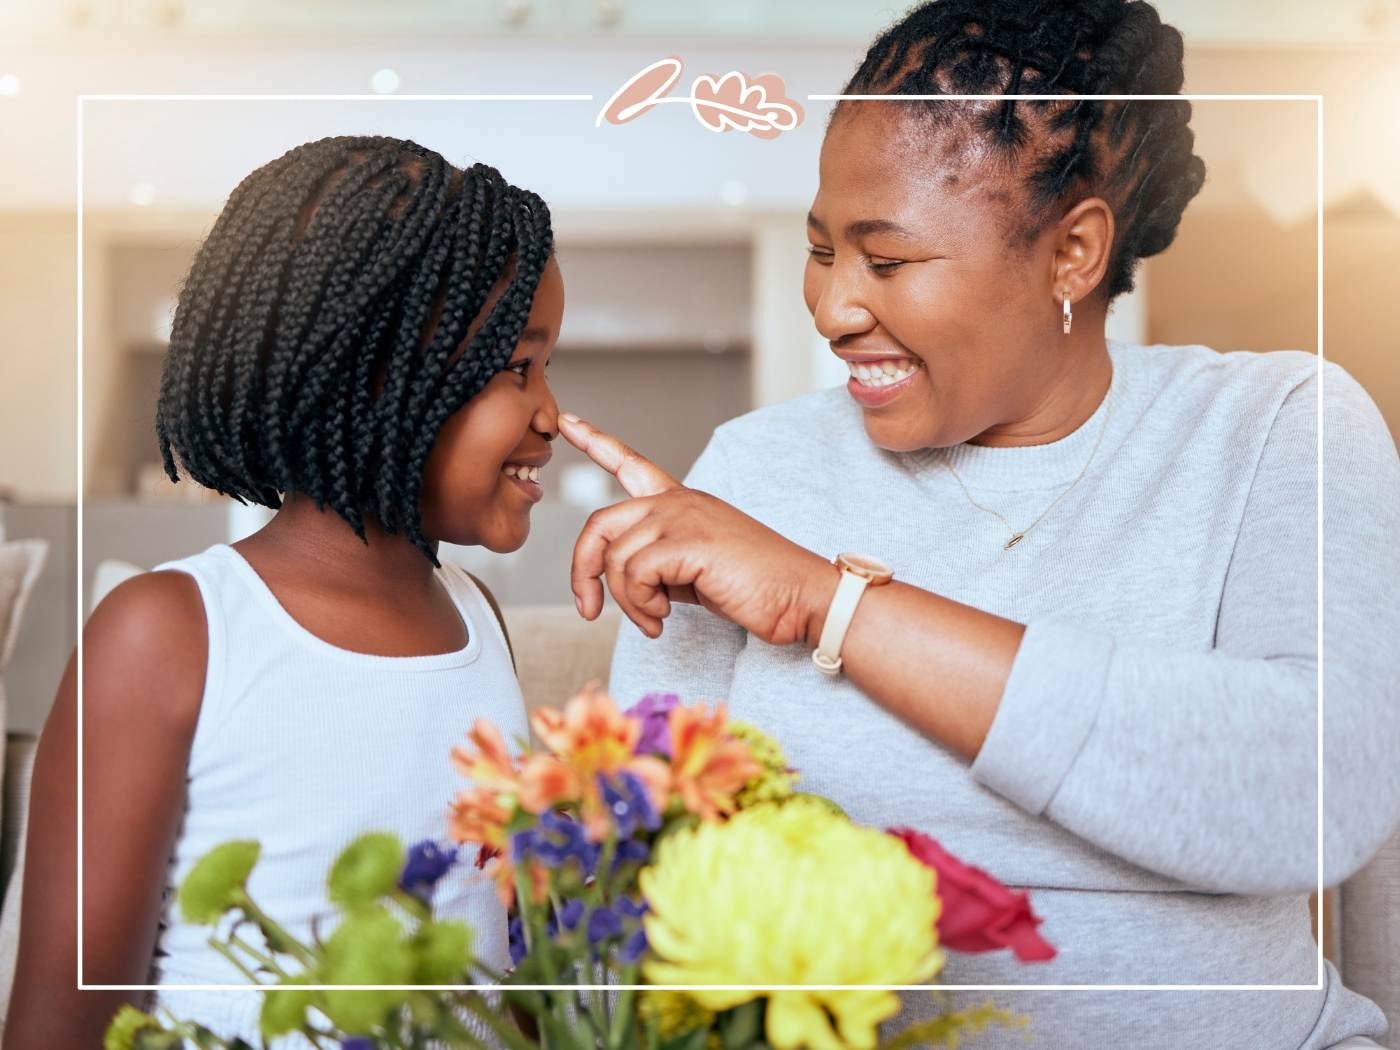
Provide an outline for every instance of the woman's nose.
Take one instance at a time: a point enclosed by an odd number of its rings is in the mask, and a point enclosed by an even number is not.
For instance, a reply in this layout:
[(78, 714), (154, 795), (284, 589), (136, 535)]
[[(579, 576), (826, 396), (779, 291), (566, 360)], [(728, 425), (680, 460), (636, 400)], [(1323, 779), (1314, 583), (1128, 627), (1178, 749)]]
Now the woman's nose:
[(875, 320), (873, 315), (860, 299), (856, 285), (839, 266), (832, 266), (826, 273), (818, 292), (813, 312), (815, 327), (824, 338), (833, 342), (847, 336), (863, 333), (874, 327)]

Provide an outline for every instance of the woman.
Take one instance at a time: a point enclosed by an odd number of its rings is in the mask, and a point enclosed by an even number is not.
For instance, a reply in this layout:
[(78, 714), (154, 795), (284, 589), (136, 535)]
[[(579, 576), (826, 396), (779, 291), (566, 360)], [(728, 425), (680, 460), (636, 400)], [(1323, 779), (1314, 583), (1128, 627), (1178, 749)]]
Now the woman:
[[(564, 416), (560, 432), (617, 475), (634, 498), (592, 515), (576, 547), (572, 583), (582, 616), (597, 616), (606, 584), (628, 617), (615, 653), (612, 692), (624, 702), (651, 688), (729, 699), (733, 713), (776, 733), (809, 789), (832, 797), (863, 823), (917, 826), (1032, 895), (1057, 959), (1020, 968), (1001, 955), (951, 956), (946, 983), (1314, 985), (1319, 977), (1305, 898), (1317, 886), (1317, 417), (1325, 387), (1327, 765), (1324, 875), (1330, 885), (1355, 872), (1393, 831), (1400, 811), (1400, 695), (1390, 654), (1400, 621), (1391, 593), (1400, 574), (1400, 463), (1379, 412), (1346, 372), (1305, 353), (1221, 354), (1204, 347), (1131, 346), (1104, 339), (1110, 301), (1131, 287), (1136, 260), (1165, 250), (1203, 177), (1183, 103), (855, 101), (838, 105), (824, 140), (804, 290), (817, 327), (853, 371), (850, 384), (750, 414), (720, 427), (682, 486), (611, 437)], [(1145, 3), (943, 2), (919, 8), (873, 44), (846, 94), (1177, 93), (1183, 81), (1181, 37)], [(995, 992), (999, 1004), (1028, 1014), (1040, 1047), (1131, 1046), (1139, 1050), (1371, 1046), (1386, 1024), (1375, 1004), (1345, 989), (1329, 964), (1319, 990)], [(895, 571), (892, 583), (872, 585), (831, 561), (841, 551), (873, 555)], [(978, 1045), (1021, 1048), (1025, 1033), (1003, 1030)], [(921, 1015), (927, 997), (911, 996), (901, 1022)]]

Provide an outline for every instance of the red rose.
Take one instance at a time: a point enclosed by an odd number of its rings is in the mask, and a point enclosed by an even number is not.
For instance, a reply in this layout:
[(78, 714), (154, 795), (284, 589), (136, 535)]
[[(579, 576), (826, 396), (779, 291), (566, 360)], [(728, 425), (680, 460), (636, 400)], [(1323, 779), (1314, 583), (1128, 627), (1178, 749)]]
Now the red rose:
[(937, 926), (940, 942), (949, 949), (971, 953), (1011, 948), (1021, 962), (1048, 961), (1056, 955), (1056, 950), (1040, 936), (1035, 928), (1043, 921), (1032, 912), (1028, 895), (1023, 892), (1014, 892), (989, 874), (963, 863), (943, 849), (933, 838), (908, 828), (889, 828), (888, 832), (903, 841), (913, 856), (937, 874), (937, 890), (942, 906)]

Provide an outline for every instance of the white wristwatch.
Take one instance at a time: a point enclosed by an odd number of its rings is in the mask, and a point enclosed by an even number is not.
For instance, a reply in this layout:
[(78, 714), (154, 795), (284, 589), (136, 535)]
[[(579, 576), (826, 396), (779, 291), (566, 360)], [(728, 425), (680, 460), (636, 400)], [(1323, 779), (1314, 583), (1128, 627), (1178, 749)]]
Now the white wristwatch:
[(843, 552), (832, 561), (841, 571), (841, 579), (827, 613), (818, 646), (812, 653), (812, 658), (819, 670), (828, 675), (838, 675), (842, 666), (840, 650), (857, 606), (867, 587), (885, 585), (893, 578), (893, 570), (876, 559), (865, 555)]

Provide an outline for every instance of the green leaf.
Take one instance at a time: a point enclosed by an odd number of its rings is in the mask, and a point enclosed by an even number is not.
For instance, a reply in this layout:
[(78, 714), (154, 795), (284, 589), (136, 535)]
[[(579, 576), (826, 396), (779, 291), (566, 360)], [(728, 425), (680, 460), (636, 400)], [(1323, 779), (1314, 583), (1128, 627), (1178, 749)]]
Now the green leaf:
[(452, 921), (428, 922), (419, 928), (413, 942), (417, 961), (413, 983), (422, 984), (442, 984), (463, 983), (472, 963), (471, 948), (473, 932), (465, 923)]
[(308, 977), (299, 975), (279, 982), (277, 987), (266, 992), (260, 1014), (259, 1027), (264, 1037), (271, 1039), (300, 1029), (306, 1021), (306, 1010), (313, 1004), (315, 993), (294, 987), (310, 983)]
[(246, 882), (260, 855), (260, 843), (252, 840), (238, 840), (221, 844), (202, 857), (184, 878), (177, 894), (184, 921), (201, 925), (213, 925), (230, 908), (237, 906), (240, 896), (246, 894)]
[(704, 1050), (710, 1034), (710, 1028), (700, 1028), (684, 1034), (660, 1041), (659, 1045), (662, 1050)]
[(755, 999), (721, 1015), (721, 1033), (724, 1050), (745, 1050), (757, 1041), (763, 1029), (765, 1001), (761, 999)]
[(345, 849), (333, 865), (328, 877), (329, 898), (344, 907), (351, 908), (371, 904), (394, 890), (405, 863), (405, 852), (401, 843), (395, 836), (385, 833), (370, 833), (358, 838)]
[(879, 1050), (918, 1050), (925, 1047), (942, 1046), (955, 1050), (962, 1045), (965, 1036), (980, 1033), (993, 1024), (1008, 1028), (1023, 1027), (1029, 1023), (1028, 1017), (997, 1008), (989, 1001), (984, 1004), (911, 1025), (889, 1040), (881, 1043)]

